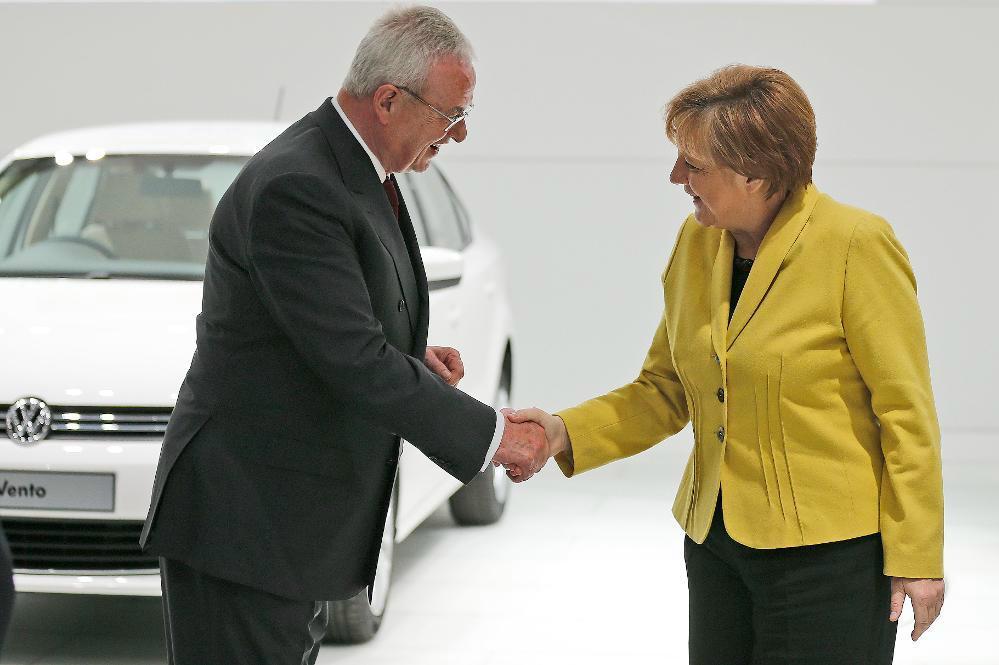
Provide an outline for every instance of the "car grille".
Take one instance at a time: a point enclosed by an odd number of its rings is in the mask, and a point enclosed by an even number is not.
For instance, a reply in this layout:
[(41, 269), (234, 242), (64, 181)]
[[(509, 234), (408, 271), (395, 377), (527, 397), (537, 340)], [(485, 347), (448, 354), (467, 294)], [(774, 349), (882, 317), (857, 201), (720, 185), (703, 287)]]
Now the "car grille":
[(142, 552), (138, 543), (143, 521), (102, 521), (27, 519), (4, 519), (0, 520), (10, 545), (15, 570), (30, 572), (114, 572), (158, 569), (158, 559)]
[[(100, 435), (103, 439), (109, 436), (118, 437), (137, 437), (160, 436), (166, 431), (172, 410), (170, 407), (77, 407), (49, 406), (52, 413), (51, 429), (47, 438), (79, 438)], [(8, 409), (10, 405), (0, 405), (0, 419)], [(6, 433), (6, 424), (4, 420), (0, 421)]]

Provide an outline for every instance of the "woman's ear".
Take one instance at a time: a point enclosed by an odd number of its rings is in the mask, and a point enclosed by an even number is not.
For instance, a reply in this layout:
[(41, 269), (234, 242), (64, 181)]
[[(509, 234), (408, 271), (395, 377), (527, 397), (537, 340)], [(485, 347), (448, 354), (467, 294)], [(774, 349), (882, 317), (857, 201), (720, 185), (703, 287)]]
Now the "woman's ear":
[(745, 185), (747, 193), (755, 196), (765, 193), (767, 184), (764, 179), (747, 177), (745, 181)]

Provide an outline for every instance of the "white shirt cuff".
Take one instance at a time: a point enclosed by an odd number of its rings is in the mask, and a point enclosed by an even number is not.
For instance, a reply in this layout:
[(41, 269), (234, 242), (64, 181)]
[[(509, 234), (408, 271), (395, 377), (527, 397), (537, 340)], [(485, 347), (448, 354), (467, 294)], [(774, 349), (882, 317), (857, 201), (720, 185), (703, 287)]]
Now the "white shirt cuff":
[(485, 458), (483, 465), (480, 470), (480, 473), (486, 469), (490, 464), (494, 456), (498, 449), (504, 433), (505, 432), (506, 420), (503, 414), (497, 410), (496, 412), (497, 418), (497, 422), (493, 438)]

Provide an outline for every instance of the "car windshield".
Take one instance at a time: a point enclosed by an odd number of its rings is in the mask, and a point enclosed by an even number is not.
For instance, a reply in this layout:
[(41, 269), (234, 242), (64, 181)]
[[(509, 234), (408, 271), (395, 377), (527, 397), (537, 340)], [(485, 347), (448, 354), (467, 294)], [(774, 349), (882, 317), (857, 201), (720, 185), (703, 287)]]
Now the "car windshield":
[(246, 157), (185, 155), (121, 155), (90, 159), (66, 154), (51, 158), (14, 160), (0, 175), (0, 276), (51, 276), (89, 278), (202, 279), (208, 251), (208, 227), (215, 206), (245, 161)]

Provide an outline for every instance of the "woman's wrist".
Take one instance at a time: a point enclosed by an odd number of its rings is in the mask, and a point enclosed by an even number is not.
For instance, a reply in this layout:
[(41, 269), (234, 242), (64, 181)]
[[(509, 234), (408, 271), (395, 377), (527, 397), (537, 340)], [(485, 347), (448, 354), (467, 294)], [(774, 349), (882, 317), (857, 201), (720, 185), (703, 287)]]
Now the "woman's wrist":
[(571, 447), (571, 442), (564, 422), (558, 414), (553, 416), (556, 426), (556, 435), (552, 444), (552, 456), (562, 453), (571, 456), (572, 452)]

